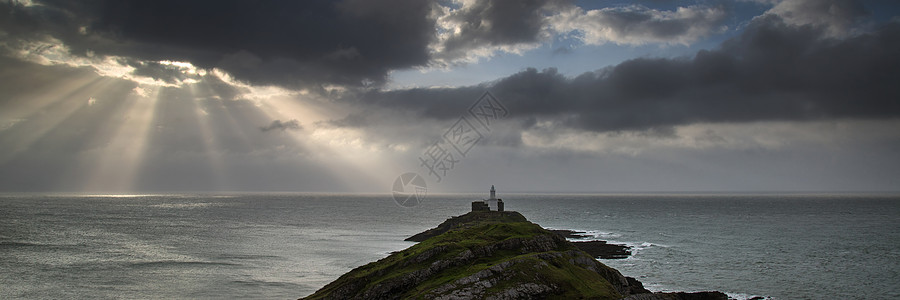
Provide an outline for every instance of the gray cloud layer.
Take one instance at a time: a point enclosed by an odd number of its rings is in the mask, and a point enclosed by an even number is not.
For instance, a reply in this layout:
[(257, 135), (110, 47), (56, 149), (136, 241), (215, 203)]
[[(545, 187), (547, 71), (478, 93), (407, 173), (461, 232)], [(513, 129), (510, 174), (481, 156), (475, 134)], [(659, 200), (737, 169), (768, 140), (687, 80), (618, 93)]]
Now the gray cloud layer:
[(270, 124), (266, 126), (260, 127), (260, 131), (267, 132), (275, 130), (279, 131), (294, 130), (298, 130), (302, 129), (302, 128), (298, 120), (294, 119), (287, 121), (275, 120)]
[(642, 58), (629, 60), (613, 67), (569, 78), (552, 69), (543, 70), (529, 69), (489, 84), (469, 87), (444, 89), (417, 89), (387, 92), (373, 91), (361, 96), (363, 102), (372, 105), (407, 109), (420, 112), (425, 116), (440, 119), (453, 118), (484, 90), (488, 89), (504, 101), (515, 116), (549, 116), (569, 126), (594, 131), (608, 131), (649, 128), (705, 122), (741, 122), (775, 120), (810, 120), (834, 118), (892, 118), (900, 116), (900, 59), (900, 23), (895, 22), (884, 25), (872, 32), (844, 39), (829, 38), (825, 28), (810, 25), (798, 26), (787, 24), (776, 15), (768, 15), (757, 19), (739, 36), (723, 43), (719, 49), (699, 52), (692, 58)]
[(601, 44), (609, 41), (620, 44), (642, 44), (654, 42), (661, 43), (678, 43), (687, 44), (720, 29), (727, 15), (725, 7), (720, 5), (714, 7), (698, 6), (680, 7), (674, 11), (661, 11), (638, 5), (621, 7), (611, 7), (602, 9), (586, 11), (574, 6), (561, 14), (551, 17), (551, 22), (553, 29), (562, 32), (577, 32), (582, 40), (590, 44)]
[(532, 0), (518, 1), (486, 0), (476, 2), (472, 5), (454, 11), (445, 17), (447, 21), (458, 25), (458, 33), (451, 34), (443, 43), (443, 51), (436, 55), (441, 58), (454, 59), (466, 56), (469, 51), (482, 47), (507, 46), (537, 42), (547, 22), (546, 15), (559, 8), (564, 1)]

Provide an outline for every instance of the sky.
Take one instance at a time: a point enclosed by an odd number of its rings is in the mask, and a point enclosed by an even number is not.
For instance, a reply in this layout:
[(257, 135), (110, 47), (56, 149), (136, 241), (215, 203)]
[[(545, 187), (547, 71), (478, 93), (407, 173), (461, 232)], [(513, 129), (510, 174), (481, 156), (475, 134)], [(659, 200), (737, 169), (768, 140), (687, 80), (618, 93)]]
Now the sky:
[(8, 0), (0, 5), (0, 192), (150, 193), (155, 192), (316, 192), (390, 193), (399, 175), (409, 173), (424, 179), (429, 193), (486, 191), (493, 184), (502, 192), (900, 192), (900, 1), (800, 0), (545, 1), (455, 0), (234, 1)]

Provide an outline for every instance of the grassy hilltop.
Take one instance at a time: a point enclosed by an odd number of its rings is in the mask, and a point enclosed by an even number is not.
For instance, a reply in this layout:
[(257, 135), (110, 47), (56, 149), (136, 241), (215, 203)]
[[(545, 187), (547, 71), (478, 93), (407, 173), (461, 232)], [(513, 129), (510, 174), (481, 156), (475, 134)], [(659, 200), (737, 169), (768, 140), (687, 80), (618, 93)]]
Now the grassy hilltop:
[(617, 271), (604, 265), (572, 245), (558, 235), (528, 221), (518, 212), (472, 212), (447, 221), (450, 226), (434, 228), (449, 229), (411, 247), (380, 260), (354, 269), (305, 299), (376, 299), (415, 298), (427, 299), (446, 298), (484, 298), (493, 296), (499, 298), (555, 298), (620, 299), (624, 295), (645, 290), (639, 286), (630, 286), (628, 280)]

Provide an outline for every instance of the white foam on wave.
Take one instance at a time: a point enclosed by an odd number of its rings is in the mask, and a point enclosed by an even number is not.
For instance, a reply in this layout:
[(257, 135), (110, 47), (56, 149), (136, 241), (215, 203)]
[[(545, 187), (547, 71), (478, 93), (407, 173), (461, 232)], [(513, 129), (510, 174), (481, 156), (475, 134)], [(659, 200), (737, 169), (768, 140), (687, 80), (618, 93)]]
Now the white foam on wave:
[(621, 234), (614, 233), (610, 232), (605, 232), (593, 230), (587, 230), (589, 231), (584, 231), (586, 235), (588, 235), (596, 239), (607, 239), (612, 238), (621, 237)]
[(657, 283), (649, 282), (645, 282), (646, 278), (641, 277), (637, 280), (641, 280), (642, 284), (646, 289), (651, 291), (654, 292), (673, 292), (677, 291), (677, 289), (671, 288), (665, 285)]
[(610, 244), (623, 245), (629, 247), (632, 254), (624, 259), (632, 259), (637, 255), (639, 251), (654, 247), (669, 248), (670, 246), (663, 244), (648, 242), (636, 242), (615, 240), (614, 238), (622, 237), (622, 235), (618, 233), (595, 230), (571, 229), (558, 228), (548, 227), (548, 229), (555, 230), (568, 230), (576, 232), (576, 234), (584, 236), (583, 237), (573, 238), (567, 238), (567, 241), (573, 242), (594, 241), (604, 241)]
[(666, 248), (670, 248), (670, 246), (664, 244), (645, 242), (643, 242), (638, 246), (642, 248), (657, 247)]
[(622, 241), (614, 239), (622, 237), (622, 235), (618, 233), (595, 230), (569, 229), (548, 227), (548, 229), (555, 230), (570, 230), (585, 237), (573, 238), (566, 238), (567, 241), (573, 242), (596, 241), (604, 241), (608, 244), (623, 245), (628, 247), (631, 254), (624, 258), (620, 258), (614, 259), (620, 261), (633, 261), (642, 260), (639, 256), (640, 252), (649, 248), (659, 247), (660, 248), (670, 248), (670, 245), (641, 241), (636, 242), (632, 241)]
[(573, 231), (577, 235), (582, 236), (575, 238), (567, 238), (567, 240), (572, 241), (607, 241), (611, 238), (621, 237), (621, 234), (611, 232), (607, 232), (595, 230), (571, 229), (560, 229), (556, 228), (548, 227), (548, 229), (555, 230), (566, 230)]
[(769, 300), (773, 300), (776, 299), (768, 296), (755, 295), (751, 294), (738, 293), (728, 292), (724, 292), (729, 298), (737, 300), (762, 299)]
[(669, 246), (667, 245), (660, 244), (648, 242), (632, 242), (624, 241), (608, 240), (607, 243), (610, 244), (614, 244), (623, 245), (629, 247), (633, 252), (635, 251), (644, 250), (648, 248), (654, 247), (669, 248)]

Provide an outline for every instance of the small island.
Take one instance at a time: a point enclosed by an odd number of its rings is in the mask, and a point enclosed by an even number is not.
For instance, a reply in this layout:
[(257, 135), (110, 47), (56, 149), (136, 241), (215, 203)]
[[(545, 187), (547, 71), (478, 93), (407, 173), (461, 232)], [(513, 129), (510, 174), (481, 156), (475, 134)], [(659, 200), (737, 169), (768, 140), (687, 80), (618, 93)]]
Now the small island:
[[(517, 211), (503, 211), (501, 205), (484, 207), (475, 203), (483, 201), (473, 201), (473, 212), (450, 218), (436, 227), (415, 235), (406, 240), (419, 242), (406, 249), (393, 253), (387, 257), (352, 270), (304, 299), (564, 299), (695, 300), (723, 300), (728, 298), (723, 292), (672, 293), (651, 293), (636, 279), (625, 276), (595, 259), (598, 255), (590, 253), (576, 243), (569, 242), (566, 238), (579, 233), (570, 231), (551, 231), (529, 221)], [(492, 186), (491, 199), (497, 200)], [(604, 242), (586, 245), (608, 245)]]

